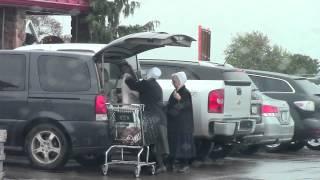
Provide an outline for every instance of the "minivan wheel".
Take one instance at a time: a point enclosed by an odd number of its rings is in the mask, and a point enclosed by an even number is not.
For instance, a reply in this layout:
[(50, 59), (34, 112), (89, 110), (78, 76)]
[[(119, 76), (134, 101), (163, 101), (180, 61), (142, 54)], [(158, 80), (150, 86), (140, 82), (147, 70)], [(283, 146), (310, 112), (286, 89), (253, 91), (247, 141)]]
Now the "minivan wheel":
[(105, 155), (91, 154), (86, 154), (82, 155), (79, 155), (74, 158), (79, 164), (85, 167), (97, 167), (104, 164), (105, 160)]
[(313, 150), (320, 150), (320, 138), (316, 138), (318, 139), (311, 139), (306, 142), (306, 146), (310, 149)]
[(64, 133), (58, 128), (54, 125), (50, 124), (40, 124), (32, 129), (28, 134), (26, 138), (25, 145), (28, 157), (31, 162), (35, 167), (49, 170), (58, 168), (64, 166), (68, 159), (69, 152), (70, 146)]

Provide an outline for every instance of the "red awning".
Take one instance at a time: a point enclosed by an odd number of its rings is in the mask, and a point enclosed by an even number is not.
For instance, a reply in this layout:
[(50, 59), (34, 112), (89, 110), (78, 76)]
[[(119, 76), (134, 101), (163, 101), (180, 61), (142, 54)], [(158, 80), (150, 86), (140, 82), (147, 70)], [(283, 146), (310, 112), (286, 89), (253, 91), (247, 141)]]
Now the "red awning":
[(42, 9), (46, 11), (62, 11), (68, 13), (68, 11), (71, 12), (77, 11), (84, 12), (89, 10), (89, 0), (0, 0), (0, 6), (12, 6), (17, 7), (15, 6), (20, 6), (32, 9), (33, 10), (40, 10)]

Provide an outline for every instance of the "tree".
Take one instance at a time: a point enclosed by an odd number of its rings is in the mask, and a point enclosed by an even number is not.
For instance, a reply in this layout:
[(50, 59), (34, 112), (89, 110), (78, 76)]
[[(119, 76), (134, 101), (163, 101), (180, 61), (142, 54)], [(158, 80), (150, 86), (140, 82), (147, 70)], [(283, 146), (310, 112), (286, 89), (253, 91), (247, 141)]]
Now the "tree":
[(290, 74), (314, 74), (318, 72), (318, 60), (305, 55), (297, 54), (293, 55), (281, 47), (277, 45), (271, 46), (269, 38), (261, 32), (256, 31), (243, 35), (238, 35), (232, 39), (232, 43), (229, 45), (225, 51), (226, 57), (226, 61), (236, 67), (247, 69), (252, 69), (270, 71), (283, 73)]
[(44, 35), (48, 35), (61, 36), (62, 32), (62, 27), (61, 23), (54, 19), (49, 16), (43, 15), (30, 15), (32, 16), (28, 16), (27, 19), (30, 19), (35, 27), (37, 31), (39, 36)]
[(144, 25), (124, 26), (120, 26), (120, 17), (123, 15), (125, 18), (129, 16), (134, 14), (136, 8), (140, 8), (140, 3), (136, 1), (122, 0), (116, 0), (112, 1), (106, 0), (90, 0), (91, 11), (88, 16), (87, 20), (89, 24), (90, 32), (90, 42), (103, 43), (109, 42), (115, 39), (128, 34), (136, 32), (146, 31), (150, 31), (154, 30), (159, 23), (158, 21), (150, 21)]
[(243, 36), (238, 34), (232, 41), (232, 42), (225, 51), (226, 57), (226, 62), (227, 62), (237, 67), (241, 68), (264, 69), (269, 69), (264, 66), (269, 63), (267, 63), (268, 58), (267, 57), (269, 53), (270, 55), (271, 50), (271, 46), (269, 45), (269, 41), (268, 37), (263, 34), (259, 32), (256, 31), (251, 33), (247, 33)]
[(286, 68), (282, 71), (283, 73), (292, 74), (302, 75), (311, 74), (317, 74), (319, 66), (318, 64), (318, 60), (316, 59), (312, 59), (311, 57), (304, 55), (298, 54), (294, 54), (290, 56), (287, 63), (285, 64), (288, 64)]

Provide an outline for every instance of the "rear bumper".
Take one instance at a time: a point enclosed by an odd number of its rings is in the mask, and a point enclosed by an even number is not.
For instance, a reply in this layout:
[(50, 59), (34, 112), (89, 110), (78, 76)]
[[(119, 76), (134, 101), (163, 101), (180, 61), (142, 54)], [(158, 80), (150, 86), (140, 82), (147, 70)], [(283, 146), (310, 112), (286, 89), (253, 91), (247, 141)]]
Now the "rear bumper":
[(250, 134), (254, 132), (255, 128), (255, 120), (253, 119), (241, 119), (239, 120), (229, 120), (215, 121), (211, 121), (209, 124), (209, 131), (210, 135), (215, 136), (232, 136), (236, 138), (240, 136), (242, 136)]
[(307, 118), (302, 120), (303, 124), (303, 129), (298, 127), (297, 126), (296, 132), (297, 130), (297, 134), (294, 135), (297, 136), (301, 136), (306, 139), (319, 138), (320, 138), (320, 118)]
[(72, 146), (72, 153), (73, 155), (77, 154), (98, 153), (104, 153), (104, 152), (111, 144), (111, 140), (110, 138), (108, 125), (106, 122), (100, 121), (61, 121), (61, 123), (65, 128), (70, 139)]
[(263, 119), (261, 124), (256, 124), (256, 128), (253, 134), (245, 136), (243, 138), (242, 142), (248, 144), (269, 144), (287, 142), (291, 140), (294, 134), (294, 123), (292, 119), (289, 122), (289, 124), (285, 124), (281, 125), (278, 119), (274, 117), (268, 117)]
[(263, 134), (254, 134), (252, 135), (251, 135), (243, 137), (243, 141), (242, 143), (250, 145), (253, 144), (269, 144), (280, 143), (287, 142), (291, 141), (292, 137), (292, 135), (284, 135), (278, 136), (280, 135), (271, 136), (267, 136)]

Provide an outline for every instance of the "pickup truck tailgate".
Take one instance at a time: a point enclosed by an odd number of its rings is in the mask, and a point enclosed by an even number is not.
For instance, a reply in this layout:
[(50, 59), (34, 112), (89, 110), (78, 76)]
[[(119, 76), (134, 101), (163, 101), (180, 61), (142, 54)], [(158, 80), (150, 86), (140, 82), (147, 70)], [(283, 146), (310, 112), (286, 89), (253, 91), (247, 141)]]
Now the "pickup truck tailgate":
[(235, 118), (236, 117), (250, 117), (250, 113), (251, 93), (251, 86), (249, 85), (242, 85), (236, 82), (225, 82), (225, 89), (224, 96), (225, 94), (224, 101), (224, 111), (225, 117)]
[(224, 81), (225, 85), (224, 94), (224, 113), (225, 117), (236, 118), (250, 117), (251, 96), (251, 92), (252, 90), (251, 85), (251, 81), (247, 75), (242, 71), (236, 71), (232, 70), (234, 71), (225, 71), (224, 74)]

